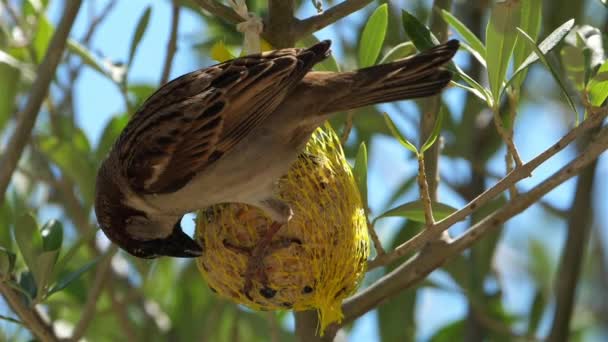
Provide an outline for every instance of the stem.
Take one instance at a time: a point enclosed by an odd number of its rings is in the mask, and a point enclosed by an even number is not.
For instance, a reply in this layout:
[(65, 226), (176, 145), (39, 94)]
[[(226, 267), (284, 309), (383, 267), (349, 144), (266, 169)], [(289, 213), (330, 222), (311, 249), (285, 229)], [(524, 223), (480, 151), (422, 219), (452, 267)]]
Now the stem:
[(267, 22), (264, 28), (264, 32), (268, 35), (272, 37), (272, 42), (276, 48), (283, 48), (294, 47), (296, 39), (294, 27), (296, 22), (294, 16), (295, 4), (293, 0), (268, 0), (268, 17)]
[(177, 50), (177, 41), (178, 31), (180, 16), (180, 8), (178, 0), (172, 0), (172, 12), (170, 34), (169, 40), (167, 46), (167, 53), (161, 76), (160, 85), (164, 85), (169, 80), (172, 64), (175, 54)]

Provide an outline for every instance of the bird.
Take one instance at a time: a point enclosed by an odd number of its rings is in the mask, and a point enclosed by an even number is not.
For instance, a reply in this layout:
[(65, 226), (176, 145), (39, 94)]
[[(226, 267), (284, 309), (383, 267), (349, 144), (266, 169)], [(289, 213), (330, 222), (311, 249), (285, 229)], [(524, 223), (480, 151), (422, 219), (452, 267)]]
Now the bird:
[(330, 56), (331, 41), (325, 40), (306, 48), (286, 48), (240, 57), (183, 75), (165, 84), (149, 97), (133, 115), (99, 167), (95, 187), (95, 212), (100, 228), (111, 241), (133, 256), (150, 259), (162, 256), (192, 258), (202, 255), (202, 247), (181, 229), (183, 215), (221, 203), (244, 203), (261, 209), (273, 222), (258, 243), (251, 249), (247, 276), (251, 277), (258, 271), (261, 261), (271, 250), (269, 246), (276, 232), (289, 221), (294, 212), (277, 194), (277, 182), (297, 159), (314, 131), (334, 114), (374, 104), (432, 96), (441, 92), (452, 79), (452, 73), (445, 68), (459, 48), (458, 40), (451, 40), (410, 57), (353, 71), (339, 72), (312, 71), (315, 65)]

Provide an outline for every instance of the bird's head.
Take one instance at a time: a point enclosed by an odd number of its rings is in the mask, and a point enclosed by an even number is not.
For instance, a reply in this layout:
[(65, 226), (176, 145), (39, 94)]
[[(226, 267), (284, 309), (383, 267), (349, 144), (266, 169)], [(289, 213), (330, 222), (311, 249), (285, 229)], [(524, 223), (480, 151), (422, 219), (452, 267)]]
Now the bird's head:
[(95, 198), (95, 211), (99, 225), (105, 234), (111, 241), (130, 254), (140, 258), (151, 259), (163, 256), (186, 258), (198, 257), (202, 255), (202, 249), (196, 241), (182, 231), (181, 223), (181, 216), (170, 216), (158, 217), (137, 209), (125, 204), (125, 195), (116, 181), (106, 170), (105, 164), (100, 169), (97, 179)]

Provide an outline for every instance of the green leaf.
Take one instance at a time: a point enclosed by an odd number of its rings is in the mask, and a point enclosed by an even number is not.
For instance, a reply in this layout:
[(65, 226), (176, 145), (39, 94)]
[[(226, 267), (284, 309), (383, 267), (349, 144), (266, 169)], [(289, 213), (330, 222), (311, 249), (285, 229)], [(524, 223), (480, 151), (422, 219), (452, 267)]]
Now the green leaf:
[(368, 20), (361, 35), (361, 39), (360, 39), (358, 59), (360, 68), (368, 67), (375, 64), (379, 55), (385, 38), (388, 22), (388, 8), (387, 4), (383, 4), (374, 11)]
[(521, 5), (519, 0), (506, 0), (495, 4), (492, 10), (490, 19), (486, 29), (486, 58), (488, 72), (488, 76), (490, 87), (495, 104), (499, 102), (503, 84), (506, 80), (506, 75), (509, 64), (517, 38), (517, 32), (515, 28), (519, 25), (520, 21)]
[(390, 131), (395, 138), (405, 147), (409, 150), (418, 155), (418, 151), (416, 147), (408, 140), (401, 134), (393, 122), (388, 115), (389, 114), (384, 113), (384, 116), (385, 122)]
[[(404, 10), (402, 12), (402, 19), (404, 28), (406, 33), (410, 38), (418, 50), (423, 51), (431, 48), (439, 43), (438, 39), (434, 36), (430, 30), (413, 15)], [(489, 91), (468, 75), (460, 68), (452, 62), (450, 62), (447, 68), (458, 76), (471, 87), (467, 87), (454, 82), (452, 83), (472, 93), (490, 106), (492, 106), (493, 100), (491, 93)]]
[(131, 43), (129, 51), (129, 55), (127, 65), (130, 66), (132, 62), (138, 46), (141, 41), (146, 30), (148, 25), (151, 13), (151, 8), (149, 4), (140, 17), (137, 24)]
[(92, 53), (85, 47), (78, 42), (72, 39), (68, 39), (67, 43), (67, 47), (68, 51), (77, 55), (80, 57), (83, 63), (89, 66), (94, 70), (98, 72), (105, 77), (109, 77), (109, 76), (102, 65)]
[[(542, 0), (527, 0), (522, 2), (522, 6), (521, 17), (519, 27), (529, 34), (536, 41), (540, 32), (541, 27), (542, 7)], [(513, 65), (517, 67), (522, 64), (527, 57), (533, 50), (529, 45), (519, 40), (515, 46), (513, 54)], [(516, 89), (520, 88), (526, 76), (526, 70), (520, 74), (514, 77), (513, 76), (512, 86)]]
[[(417, 222), (425, 223), (424, 208), (423, 202), (421, 200), (417, 200), (398, 206), (387, 211), (374, 219), (374, 222), (382, 218), (389, 217), (404, 217)], [(436, 202), (432, 203), (433, 214), (434, 218), (439, 221), (457, 211), (457, 209), (442, 203)]]
[(64, 289), (80, 277), (89, 270), (96, 264), (100, 261), (103, 256), (100, 256), (88, 262), (78, 269), (60, 278), (57, 282), (47, 293), (47, 297), (55, 293)]
[(221, 63), (235, 58), (235, 56), (227, 47), (223, 40), (220, 40), (215, 43), (212, 46), (210, 50), (210, 57), (215, 60)]
[(545, 296), (541, 290), (537, 290), (534, 297), (529, 313), (528, 326), (528, 334), (532, 336), (535, 335), (542, 317), (545, 310), (546, 303)]
[(37, 26), (37, 30), (34, 37), (33, 44), (34, 50), (36, 53), (36, 63), (40, 63), (45, 55), (49, 44), (54, 32), (54, 28), (51, 23), (45, 15), (40, 15), (38, 21)]
[(0, 245), (0, 281), (2, 281), (2, 278), (12, 273), (15, 263), (16, 259), (16, 255), (12, 252), (5, 248)]
[[(546, 37), (538, 46), (543, 55), (549, 52), (561, 42), (561, 41), (570, 31), (574, 25), (574, 19), (572, 19), (563, 24)], [(528, 67), (539, 59), (535, 49), (533, 51), (526, 59), (517, 69), (513, 74), (509, 80), (508, 83), (512, 82), (516, 76)], [(533, 46), (536, 46), (535, 42)]]
[(591, 80), (588, 85), (587, 90), (589, 94), (589, 100), (592, 105), (598, 107), (602, 105), (605, 101), (608, 96), (608, 59), (599, 69), (597, 73)]
[(464, 320), (459, 320), (447, 324), (436, 331), (429, 341), (432, 342), (451, 342), (461, 340), (465, 335), (466, 329), (466, 325)]
[(95, 152), (97, 161), (101, 161), (109, 152), (113, 144), (129, 121), (129, 114), (123, 114), (116, 116), (112, 117), (106, 125), (102, 133), (97, 147)]
[(43, 240), (43, 251), (55, 251), (60, 249), (62, 244), (63, 238), (63, 227), (61, 222), (54, 220), (50, 220), (42, 227), (41, 232), (41, 236)]
[(367, 166), (368, 162), (367, 157), (367, 151), (366, 147), (365, 142), (361, 142), (356, 156), (354, 168), (354, 176), (360, 192), (363, 203), (367, 207), (368, 200), (367, 189)]
[[(462, 38), (466, 41), (475, 52), (481, 56), (486, 57), (486, 49), (481, 40), (460, 21), (448, 11), (442, 9), (441, 14), (442, 18), (453, 28), (457, 31)], [(539, 0), (532, 0), (535, 1)], [(484, 61), (485, 64), (485, 58)]]
[(422, 153), (426, 152), (435, 142), (439, 136), (441, 131), (443, 118), (445, 114), (444, 112), (444, 108), (443, 105), (439, 111), (438, 116), (436, 119), (433, 129), (431, 133), (425, 142), (420, 149)]
[(37, 263), (37, 258), (43, 251), (43, 241), (35, 219), (32, 215), (27, 214), (18, 218), (14, 230), (14, 236), (22, 256), (28, 269), (33, 273), (36, 273)]
[[(314, 70), (319, 71), (325, 71), (338, 72), (340, 71), (340, 67), (335, 58), (333, 54), (330, 54), (330, 56), (319, 63), (315, 65)], [(298, 47), (302, 47), (306, 48), (310, 46), (320, 42), (313, 34), (309, 36), (304, 38), (299, 41), (296, 45)]]
[(18, 86), (21, 74), (18, 69), (6, 63), (0, 62), (0, 133), (15, 110), (15, 102), (18, 91)]
[(440, 43), (432, 34), (430, 30), (413, 15), (406, 11), (402, 9), (402, 22), (406, 33), (417, 48), (422, 51), (423, 50), (429, 49)]
[(387, 63), (401, 59), (407, 57), (416, 53), (416, 48), (412, 42), (405, 42), (397, 45), (387, 52), (378, 64), (382, 64)]
[(548, 61), (540, 48), (536, 45), (534, 41), (531, 37), (527, 35), (527, 33), (522, 30), (518, 28), (519, 33), (530, 45), (534, 47), (536, 54), (547, 68), (555, 79), (566, 98), (568, 103), (576, 115), (577, 121), (579, 116), (575, 105), (559, 75), (554, 69)]

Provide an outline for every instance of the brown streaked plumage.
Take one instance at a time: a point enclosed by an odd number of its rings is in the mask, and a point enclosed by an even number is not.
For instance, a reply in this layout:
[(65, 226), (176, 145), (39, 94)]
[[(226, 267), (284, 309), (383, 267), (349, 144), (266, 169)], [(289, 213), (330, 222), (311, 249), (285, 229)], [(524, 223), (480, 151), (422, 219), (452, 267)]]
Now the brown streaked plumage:
[[(313, 72), (312, 67), (329, 55), (330, 41), (323, 41), (307, 49), (285, 49), (242, 57), (184, 75), (166, 84), (150, 97), (135, 114), (116, 142), (99, 170), (96, 189), (95, 208), (99, 223), (108, 238), (133, 255), (145, 258), (160, 256), (193, 257), (201, 254), (200, 247), (182, 231), (179, 223), (183, 214), (223, 202), (242, 202), (262, 208), (276, 223), (270, 231), (275, 231), (291, 217), (291, 209), (275, 196), (275, 183), (289, 168), (307, 142), (312, 132), (334, 113), (378, 103), (429, 96), (439, 93), (451, 80), (451, 73), (440, 68), (453, 57), (459, 46), (458, 42), (453, 40), (409, 58), (352, 72)], [(258, 262), (266, 249), (255, 247), (251, 263)]]

